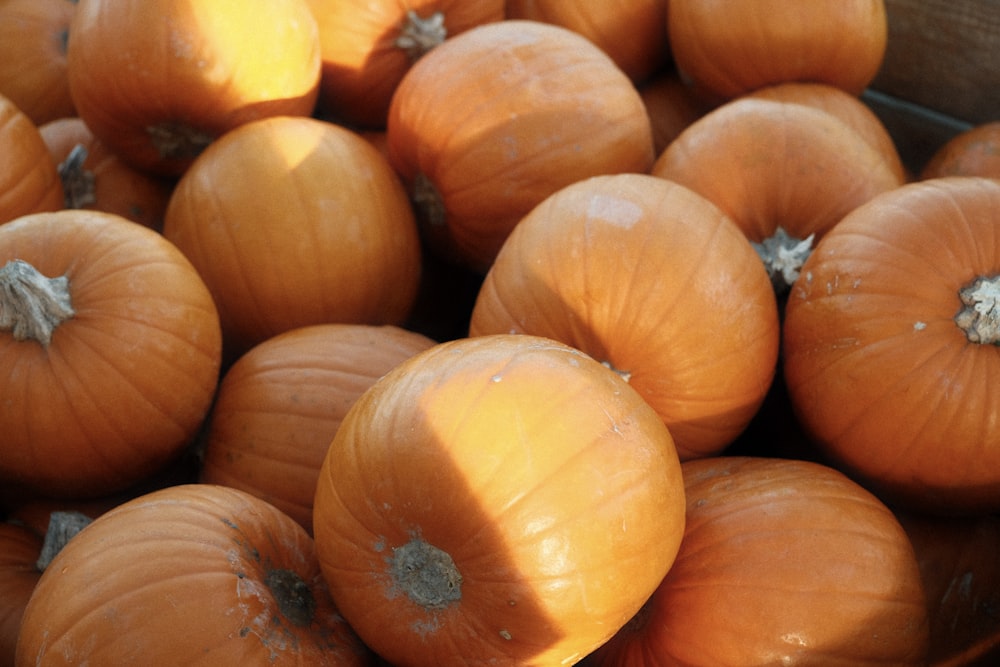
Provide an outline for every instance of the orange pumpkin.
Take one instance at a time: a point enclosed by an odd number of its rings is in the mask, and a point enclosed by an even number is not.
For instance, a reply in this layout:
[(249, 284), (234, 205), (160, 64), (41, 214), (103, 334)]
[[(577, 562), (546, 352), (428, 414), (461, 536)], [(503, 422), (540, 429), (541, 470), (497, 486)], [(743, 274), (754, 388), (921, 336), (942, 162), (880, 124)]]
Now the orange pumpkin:
[(986, 178), (954, 177), (912, 183), (874, 198), (845, 217), (817, 246), (789, 295), (783, 334), (783, 364), (790, 398), (801, 422), (818, 447), (835, 463), (892, 502), (938, 512), (1000, 511), (1000, 413), (988, 389), (1000, 375), (997, 320), (1000, 243), (997, 239), (1000, 182)]
[(370, 663), (370, 655), (332, 604), (317, 563), (312, 540), (298, 524), (268, 504), (248, 494), (219, 486), (194, 484), (171, 487), (134, 499), (101, 516), (66, 544), (40, 578), (26, 607), (17, 648), (17, 664), (203, 664), (335, 665), (339, 667), (359, 667)]
[(572, 664), (602, 643), (635, 613), (671, 566), (683, 529), (684, 505), (680, 465), (669, 433), (653, 410), (618, 375), (577, 350), (551, 340), (525, 335), (503, 335), (462, 339), (436, 345), (396, 367), (361, 396), (344, 419), (330, 447), (318, 482), (314, 513), (317, 554), (337, 606), (364, 641), (391, 664), (448, 666), (501, 664), (534, 665)]
[(744, 667), (750, 665), (849, 665), (853, 667), (926, 664), (929, 630), (923, 589), (914, 550), (898, 520), (882, 502), (837, 471), (819, 464), (793, 460), (729, 456), (687, 462), (682, 465), (687, 505), (686, 529), (676, 562), (642, 611), (620, 632), (589, 659), (588, 665), (607, 667), (684, 665), (691, 667)]
[(0, 524), (0, 665), (14, 665), (15, 649), (24, 609), (41, 575), (36, 565), (43, 545), (42, 538), (27, 528), (16, 524), (4, 522)]
[(153, 474), (189, 445), (206, 415), (217, 385), (221, 354), (221, 334), (217, 311), (204, 283), (184, 256), (158, 233), (114, 215), (94, 211), (66, 210), (26, 216), (0, 226), (0, 389), (6, 399), (0, 405), (0, 432), (4, 433), (3, 455), (0, 459), (0, 484), (49, 496), (74, 497), (109, 495)]
[(733, 98), (763, 86), (790, 81), (810, 81), (832, 84), (854, 94), (860, 94), (876, 76), (883, 62), (888, 40), (888, 21), (884, 0), (676, 0), (669, 0), (667, 23), (670, 46), (676, 66), (700, 88), (723, 99)]
[(0, 225), (26, 214), (59, 210), (63, 205), (62, 189), (56, 165), (49, 154), (37, 126), (10, 100), (0, 95), (0, 193)]
[(653, 132), (654, 151), (657, 156), (693, 122), (711, 110), (711, 104), (684, 82), (676, 71), (671, 69), (644, 82), (638, 88), (649, 115)]
[(232, 130), (210, 146), (176, 184), (166, 213), (163, 234), (188, 257), (205, 280), (219, 308), (228, 356), (231, 360), (254, 345), (274, 335), (302, 326), (324, 323), (401, 324), (413, 306), (420, 275), (420, 245), (413, 211), (397, 176), (379, 150), (357, 134), (331, 123), (309, 118), (287, 116), (256, 121)]
[(540, 21), (562, 26), (579, 33), (606, 52), (619, 67), (635, 82), (643, 82), (668, 63), (670, 55), (666, 28), (667, 0), (619, 0), (583, 3), (576, 0), (505, 0), (507, 19), (516, 19)]
[(816, 107), (788, 101), (745, 97), (725, 103), (690, 125), (661, 153), (650, 173), (686, 186), (715, 203), (736, 222), (757, 249), (779, 294), (796, 279), (802, 262), (818, 240), (850, 211), (877, 194), (900, 186), (904, 182), (897, 166), (854, 129), (835, 116)]
[(315, 108), (320, 72), (319, 31), (306, 0), (253, 0), (236, 4), (224, 0), (80, 0), (70, 27), (67, 57), (68, 81), (78, 114), (98, 138), (125, 161), (138, 168), (178, 176), (215, 137), (247, 121), (279, 115), (310, 115)]
[(63, 187), (65, 206), (69, 208), (87, 208), (116, 214), (158, 231), (162, 230), (163, 220), (172, 189), (172, 182), (136, 169), (125, 163), (90, 132), (83, 120), (78, 117), (68, 117), (51, 121), (41, 126), (39, 130), (52, 158), (56, 162)]
[(920, 177), (923, 179), (952, 176), (975, 176), (1000, 178), (1000, 121), (978, 124), (954, 136), (937, 149), (921, 170)]
[(319, 93), (319, 107), (338, 121), (369, 129), (385, 128), (391, 98), (399, 82), (414, 62), (446, 39), (477, 25), (504, 19), (504, 0), (371, 0), (361, 3), (344, 0), (308, 0), (318, 24), (322, 54), (322, 71)]
[(66, 58), (68, 30), (76, 5), (75, 0), (6, 0), (0, 4), (0, 94), (8, 98), (37, 125), (76, 113), (69, 91)]
[(774, 293), (756, 253), (736, 225), (708, 201), (684, 187), (648, 175), (626, 174), (591, 178), (566, 187), (543, 202), (517, 225), (485, 278), (471, 316), (469, 334), (526, 333), (556, 339), (580, 349), (620, 372), (656, 411), (670, 429), (682, 460), (720, 452), (744, 429), (761, 404), (775, 372), (780, 330)]
[(400, 82), (391, 104), (387, 130), (389, 157), (404, 181), (418, 211), (429, 245), (436, 253), (485, 273), (509, 232), (523, 215), (554, 191), (577, 180), (598, 174), (647, 171), (653, 161), (651, 125), (642, 100), (632, 83), (605, 53), (581, 35), (559, 26), (524, 20), (508, 20), (476, 27), (447, 40), (418, 61)]
[(368, 387), (399, 363), (434, 344), (431, 339), (395, 326), (328, 324), (300, 328), (277, 335), (248, 351), (228, 370), (219, 387), (206, 432), (200, 481), (242, 489), (271, 503), (312, 533), (313, 500), (319, 471), (331, 441), (347, 411)]

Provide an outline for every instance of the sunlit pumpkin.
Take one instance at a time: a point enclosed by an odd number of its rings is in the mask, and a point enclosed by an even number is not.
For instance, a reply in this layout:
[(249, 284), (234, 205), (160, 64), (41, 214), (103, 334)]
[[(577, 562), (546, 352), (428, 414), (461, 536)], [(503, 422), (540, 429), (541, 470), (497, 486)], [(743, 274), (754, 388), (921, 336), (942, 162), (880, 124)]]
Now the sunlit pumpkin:
[(879, 196), (849, 214), (821, 240), (789, 294), (783, 334), (784, 371), (790, 396), (800, 421), (820, 449), (841, 467), (892, 502), (936, 512), (1000, 511), (1000, 408), (989, 390), (1000, 376), (998, 313), (1000, 306), (1000, 217), (1000, 182), (987, 178), (953, 177), (916, 182)]
[(0, 224), (31, 213), (55, 211), (63, 207), (62, 189), (56, 165), (50, 156), (37, 126), (10, 100), (0, 95), (0, 193)]
[(620, 376), (578, 351), (555, 341), (526, 335), (500, 335), (456, 340), (434, 346), (396, 367), (357, 400), (338, 429), (321, 470), (314, 508), (314, 530), (321, 567), (338, 608), (364, 641), (391, 664), (436, 666), (535, 665), (573, 664), (608, 638), (638, 610), (672, 564), (683, 529), (684, 500), (679, 462), (669, 433), (657, 415)]
[(746, 237), (717, 207), (685, 187), (647, 174), (600, 176), (575, 183), (552, 195), (522, 220), (505, 243), (481, 286), (470, 320), (470, 335), (521, 333), (550, 337), (582, 350), (619, 372), (662, 418), (670, 430), (682, 459), (719, 453), (744, 429), (762, 402), (774, 375), (779, 343), (779, 324), (775, 298), (763, 266)]

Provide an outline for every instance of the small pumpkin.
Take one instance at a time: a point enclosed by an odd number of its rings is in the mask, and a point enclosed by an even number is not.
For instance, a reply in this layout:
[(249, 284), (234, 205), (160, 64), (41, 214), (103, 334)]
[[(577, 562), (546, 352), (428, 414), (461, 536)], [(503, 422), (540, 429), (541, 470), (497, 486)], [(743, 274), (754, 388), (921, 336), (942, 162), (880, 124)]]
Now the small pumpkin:
[(318, 28), (306, 0), (253, 0), (236, 4), (222, 0), (80, 0), (68, 31), (67, 70), (70, 89), (77, 112), (97, 138), (133, 167), (177, 177), (212, 140), (226, 131), (251, 120), (280, 115), (310, 115), (315, 108), (320, 74), (320, 49)]
[(667, 0), (619, 0), (584, 3), (573, 0), (505, 0), (507, 19), (535, 20), (562, 26), (581, 34), (607, 53), (618, 66), (636, 83), (644, 82), (667, 65), (670, 55), (666, 26)]
[(815, 106), (760, 97), (745, 96), (722, 105), (689, 125), (660, 155), (651, 169), (651, 174), (684, 185), (716, 204), (740, 227), (756, 248), (779, 294), (784, 294), (816, 242), (849, 212), (878, 193), (898, 188), (903, 182), (898, 160), (892, 161), (853, 128), (834, 115)]
[(484, 273), (517, 221), (548, 195), (570, 183), (598, 174), (647, 171), (653, 162), (651, 124), (636, 87), (604, 52), (584, 37), (566, 28), (540, 22), (511, 19), (475, 27), (445, 41), (418, 61), (401, 81), (391, 103), (387, 129), (389, 160), (399, 172), (416, 207), (428, 245), (439, 255)]
[(50, 156), (37, 126), (9, 99), (0, 94), (0, 154), (3, 158), (0, 162), (0, 225), (23, 215), (40, 212), (56, 211), (63, 207), (62, 189), (56, 165)]
[(5, 399), (0, 405), (0, 429), (4, 434), (0, 464), (0, 483), (42, 496), (92, 497), (112, 494), (148, 477), (179, 455), (191, 442), (207, 413), (216, 389), (221, 357), (221, 332), (217, 311), (205, 284), (187, 259), (160, 234), (112, 214), (77, 209), (25, 216), (0, 226), (0, 387)]
[(176, 184), (166, 212), (163, 233), (196, 267), (218, 304), (228, 359), (233, 359), (269, 337), (297, 327), (323, 323), (402, 324), (412, 307), (419, 284), (421, 251), (414, 213), (398, 177), (380, 151), (359, 135), (338, 125), (312, 118), (285, 116), (250, 122), (225, 134), (207, 149)]
[(127, 164), (95, 137), (80, 117), (67, 117), (50, 121), (39, 127), (42, 138), (57, 165), (64, 192), (65, 208), (88, 208), (116, 214), (158, 231), (162, 230), (163, 220), (173, 185), (171, 181), (136, 169)]
[(384, 129), (392, 96), (398, 83), (414, 62), (446, 39), (477, 25), (505, 19), (503, 0), (410, 0), (404, 3), (397, 0), (371, 0), (361, 3), (344, 0), (308, 0), (318, 24), (322, 54), (322, 70), (318, 102), (322, 111), (337, 121), (367, 129)]
[(298, 328), (273, 337), (249, 350), (229, 368), (221, 382), (206, 430), (200, 481), (238, 488), (264, 499), (293, 518), (311, 534), (313, 501), (318, 474), (330, 443), (345, 414), (361, 394), (390, 369), (435, 343), (428, 337), (394, 326), (327, 324)]
[(921, 179), (952, 176), (975, 176), (1000, 178), (1000, 120), (975, 125), (955, 135), (937, 149), (923, 167), (920, 174)]
[(688, 0), (669, 0), (667, 20), (669, 42), (675, 63), (682, 73), (698, 87), (722, 99), (730, 99), (767, 85), (791, 81), (814, 81), (837, 86), (858, 96), (876, 76), (884, 59), (888, 41), (888, 19), (884, 0)]
[(670, 430), (682, 459), (711, 455), (724, 449), (747, 425), (763, 401), (775, 373), (780, 329), (775, 296), (759, 258), (738, 226), (709, 201), (681, 185), (648, 175), (624, 174), (585, 179), (553, 194), (521, 220), (505, 243), (482, 284), (470, 318), (469, 335), (524, 333), (561, 340), (615, 369), (655, 409)]
[(37, 126), (55, 119), (73, 115), (75, 111), (68, 84), (66, 53), (69, 26), (76, 6), (75, 0), (6, 0), (0, 4), (0, 93), (12, 101)]
[(783, 366), (789, 394), (800, 422), (823, 454), (892, 503), (938, 513), (1000, 511), (1000, 437), (997, 408), (990, 389), (999, 373), (997, 314), (1000, 303), (1000, 243), (997, 239), (1000, 182), (987, 178), (953, 177), (914, 182), (883, 194), (855, 209), (821, 240), (789, 294), (783, 332)]
[(670, 664), (697, 667), (743, 667), (749, 665), (849, 665), (853, 667), (893, 665), (924, 665), (928, 650), (929, 624), (915, 552), (898, 520), (882, 502), (838, 471), (817, 463), (785, 459), (726, 456), (687, 461), (682, 465), (687, 506), (686, 527), (678, 558), (642, 611), (587, 661), (592, 667), (665, 667)]
[(364, 641), (391, 664), (449, 666), (573, 664), (608, 638), (638, 610), (671, 565), (683, 530), (684, 505), (680, 467), (670, 434), (657, 415), (620, 376), (575, 349), (552, 340), (526, 335), (502, 335), (460, 339), (436, 345), (395, 367), (357, 400), (338, 429), (320, 472), (314, 509), (314, 528), (320, 564), (338, 608)]
[(362, 666), (370, 663), (370, 655), (337, 612), (320, 574), (312, 540), (298, 524), (267, 503), (241, 491), (211, 484), (176, 485), (136, 498), (100, 516), (65, 545), (40, 578), (26, 606), (16, 652), (17, 664), (241, 664)]

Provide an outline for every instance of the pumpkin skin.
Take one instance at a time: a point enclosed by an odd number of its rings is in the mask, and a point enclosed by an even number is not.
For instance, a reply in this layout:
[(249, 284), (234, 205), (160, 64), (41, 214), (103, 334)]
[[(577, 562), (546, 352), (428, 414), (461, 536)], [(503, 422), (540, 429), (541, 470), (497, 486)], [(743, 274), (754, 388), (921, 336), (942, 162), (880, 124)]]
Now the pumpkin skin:
[(184, 256), (158, 233), (114, 215), (95, 211), (68, 210), (25, 216), (0, 227), (0, 267), (20, 258), (47, 279), (65, 277), (73, 314), (60, 313), (47, 341), (42, 327), (22, 339), (11, 327), (27, 321), (8, 308), (8, 283), (4, 287), (3, 315), (15, 317), (0, 330), (0, 363), (4, 400), (0, 406), (0, 429), (4, 434), (0, 468), (0, 483), (38, 495), (54, 497), (92, 497), (109, 495), (152, 475), (181, 453), (194, 437), (208, 411), (218, 382), (221, 354), (221, 334), (217, 311), (204, 283)]
[[(158, 231), (162, 230), (165, 212), (174, 184), (170, 181), (136, 169), (125, 163), (93, 135), (80, 117), (68, 117), (51, 121), (39, 127), (39, 131), (58, 169), (62, 181), (66, 208), (87, 208), (116, 214)], [(86, 152), (81, 154), (78, 145)]]
[(401, 324), (411, 310), (420, 278), (420, 243), (413, 212), (399, 179), (382, 154), (358, 134), (328, 122), (302, 117), (278, 117), (248, 123), (222, 136), (202, 154), (175, 186), (165, 217), (163, 232), (197, 267), (219, 307), (228, 358), (232, 360), (262, 340), (297, 327), (324, 323)]
[(711, 110), (712, 106), (683, 81), (675, 70), (670, 69), (641, 84), (638, 89), (649, 115), (653, 132), (654, 152), (658, 157), (679, 134), (696, 120)]
[(133, 167), (175, 177), (183, 172), (206, 145), (226, 131), (251, 120), (281, 115), (310, 115), (315, 108), (320, 74), (320, 49), (318, 29), (306, 0), (258, 0), (236, 3), (224, 0), (80, 0), (70, 26), (67, 59), (69, 87), (78, 113), (98, 138)]
[(37, 126), (60, 117), (75, 115), (75, 108), (69, 92), (66, 58), (66, 45), (68, 30), (76, 5), (75, 0), (5, 0), (0, 6), (0, 93), (8, 98)]
[(4, 155), (0, 163), (0, 225), (27, 214), (60, 210), (63, 205), (62, 189), (56, 165), (49, 155), (45, 144), (41, 137), (37, 126), (10, 100), (0, 95), (0, 154)]
[(581, 34), (606, 52), (619, 67), (636, 83), (643, 82), (666, 65), (670, 58), (666, 24), (667, 0), (623, 0), (583, 3), (572, 0), (505, 0), (507, 19), (535, 20), (562, 26)]
[(360, 3), (343, 0), (308, 0), (319, 27), (322, 52), (322, 70), (318, 103), (323, 112), (331, 115), (336, 121), (367, 129), (385, 129), (391, 98), (399, 82), (414, 62), (445, 39), (478, 25), (504, 20), (504, 0), (410, 0), (404, 4), (396, 0), (377, 0)]
[(924, 166), (920, 175), (921, 179), (952, 176), (972, 176), (1000, 178), (1000, 120), (976, 125), (956, 135), (939, 147)]
[(136, 498), (99, 517), (65, 545), (41, 577), (26, 608), (17, 648), (17, 665), (42, 664), (244, 664), (361, 666), (369, 663), (370, 655), (334, 608), (319, 570), (312, 541), (297, 523), (265, 502), (243, 492), (219, 486), (198, 484), (171, 487)]
[(226, 373), (220, 385), (207, 427), (200, 481), (239, 488), (265, 500), (292, 517), (311, 534), (313, 500), (319, 471), (330, 443), (345, 414), (361, 394), (391, 368), (435, 344), (430, 338), (397, 327), (339, 324), (303, 327), (276, 336), (247, 351)]
[(43, 543), (42, 538), (27, 528), (11, 523), (0, 523), (0, 665), (13, 665), (16, 644), (24, 609), (41, 575), (36, 566)]
[[(365, 643), (393, 665), (571, 665), (612, 635), (640, 607), (672, 564), (683, 528), (683, 494), (679, 463), (668, 431), (648, 405), (617, 375), (577, 350), (554, 341), (526, 335), (500, 335), (443, 342), (397, 366), (358, 399), (345, 418), (330, 447), (318, 482), (314, 513), (317, 554), (337, 606)], [(427, 586), (414, 585), (406, 573), (412, 565), (413, 578), (426, 576)]]
[(858, 96), (875, 77), (884, 59), (888, 38), (888, 23), (884, 0), (815, 0), (808, 2), (788, 0), (669, 0), (668, 5), (667, 28), (673, 59), (680, 71), (698, 87), (723, 99), (730, 99), (767, 85), (791, 81), (808, 81), (828, 83)]
[(524, 333), (552, 338), (578, 348), (629, 377), (627, 382), (656, 410), (670, 430), (682, 460), (714, 454), (725, 448), (746, 426), (762, 402), (775, 373), (780, 330), (775, 297), (761, 263), (744, 235), (718, 208), (685, 187), (649, 175), (627, 174), (596, 177), (568, 186), (547, 199), (520, 222), (506, 242), (481, 286), (470, 319), (470, 335)]
[(479, 26), (450, 38), (420, 59), (404, 76), (391, 103), (387, 129), (388, 154), (414, 200), (428, 245), (439, 255), (485, 273), (507, 235), (521, 217), (548, 195), (577, 180), (600, 174), (647, 171), (653, 162), (651, 125), (642, 100), (632, 83), (607, 55), (581, 35), (562, 27), (533, 21), (507, 20)]
[(590, 658), (586, 664), (603, 667), (682, 665), (720, 667), (755, 665), (839, 665), (854, 667), (887, 665), (924, 665), (928, 647), (928, 621), (919, 569), (911, 544), (895, 516), (883, 503), (839, 472), (814, 462), (728, 455), (683, 463), (687, 509), (686, 530), (676, 562), (639, 616)]
[[(687, 127), (658, 158), (649, 173), (687, 186), (716, 204), (735, 221), (758, 250), (780, 294), (794, 281), (802, 261), (817, 241), (852, 210), (877, 194), (899, 187), (903, 182), (901, 172), (853, 128), (821, 109), (804, 104), (744, 96), (721, 105)], [(776, 252), (773, 244), (781, 246)]]
[(995, 402), (987, 390), (1000, 365), (996, 344), (990, 344), (989, 329), (980, 330), (980, 344), (970, 339), (975, 308), (990, 314), (990, 287), (960, 297), (979, 275), (988, 278), (1000, 275), (1000, 244), (996, 239), (997, 212), (1000, 208), (1000, 182), (985, 178), (955, 177), (913, 183), (879, 196), (852, 212), (819, 242), (788, 297), (783, 334), (783, 368), (792, 405), (806, 431), (826, 457), (893, 504), (937, 513), (997, 511), (1000, 507), (1000, 443)]

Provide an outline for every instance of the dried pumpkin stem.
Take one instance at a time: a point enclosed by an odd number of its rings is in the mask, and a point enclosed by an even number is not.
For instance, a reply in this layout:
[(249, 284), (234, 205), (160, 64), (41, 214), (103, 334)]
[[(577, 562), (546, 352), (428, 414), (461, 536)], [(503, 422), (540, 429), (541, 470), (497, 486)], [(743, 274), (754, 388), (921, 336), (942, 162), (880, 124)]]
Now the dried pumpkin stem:
[(43, 573), (55, 557), (71, 539), (93, 521), (90, 517), (80, 512), (72, 511), (53, 511), (50, 515), (49, 522), (40, 554), (35, 567)]
[(788, 290), (798, 277), (802, 266), (811, 253), (813, 248), (814, 234), (803, 240), (791, 236), (783, 228), (778, 227), (773, 235), (759, 243), (752, 243), (755, 250), (763, 262), (770, 278), (776, 294), (782, 294)]
[(165, 122), (160, 124), (147, 127), (146, 130), (158, 154), (163, 158), (184, 160), (196, 158), (212, 141), (215, 137), (208, 133), (179, 122)]
[(433, 227), (443, 227), (446, 223), (446, 213), (442, 197), (432, 181), (422, 173), (418, 173), (414, 179), (411, 192), (411, 198), (418, 216), (424, 222)]
[(959, 297), (963, 305), (954, 318), (955, 323), (966, 335), (971, 343), (1000, 345), (1000, 276), (988, 277), (978, 277), (973, 282), (959, 290)]
[(83, 167), (88, 155), (86, 147), (81, 144), (76, 144), (64, 161), (58, 165), (58, 171), (63, 187), (65, 208), (74, 209), (81, 208), (96, 203), (95, 186), (95, 175)]
[(428, 609), (441, 609), (461, 599), (461, 589), (462, 577), (448, 553), (416, 537), (406, 544), (394, 549), (390, 562), (391, 575), (396, 586), (407, 594), (412, 601)]
[(43, 275), (30, 264), (22, 260), (16, 259), (10, 261), (0, 269), (0, 331), (10, 331), (16, 341), (34, 340), (47, 347), (54, 331), (61, 323), (75, 315), (71, 302), (68, 277), (64, 276), (50, 278)]
[(419, 16), (412, 9), (406, 12), (406, 19), (399, 35), (395, 41), (395, 46), (403, 50), (407, 55), (411, 62), (415, 62), (432, 49), (443, 42), (447, 36), (447, 31), (444, 24), (445, 16), (439, 10), (426, 19)]

